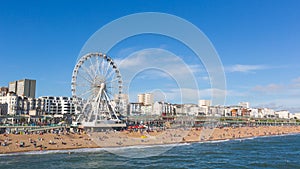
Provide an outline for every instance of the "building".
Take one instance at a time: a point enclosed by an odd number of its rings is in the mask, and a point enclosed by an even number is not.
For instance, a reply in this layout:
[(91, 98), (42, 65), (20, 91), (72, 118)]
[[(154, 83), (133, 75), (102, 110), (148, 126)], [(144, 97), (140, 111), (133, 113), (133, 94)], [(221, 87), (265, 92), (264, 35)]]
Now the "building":
[(13, 81), (15, 82), (9, 82), (9, 92), (13, 92), (16, 93), (17, 91), (17, 81)]
[(2, 104), (1, 102), (0, 104), (0, 115), (7, 115), (8, 109), (8, 104), (6, 103)]
[(240, 102), (239, 105), (240, 106), (243, 108), (248, 108), (246, 109), (250, 108), (250, 103), (248, 102)]
[(0, 90), (0, 96), (6, 96), (8, 92), (9, 91), (7, 87), (1, 87)]
[(257, 108), (251, 108), (250, 111), (250, 117), (257, 118), (261, 118), (262, 117), (259, 113)]
[(138, 94), (138, 103), (139, 103), (143, 104), (145, 101), (145, 94)]
[(209, 100), (198, 100), (198, 105), (199, 109), (198, 111), (198, 115), (208, 115), (210, 111), (209, 110), (211, 105), (211, 101)]
[(300, 113), (293, 113), (295, 114), (290, 114), (290, 118), (296, 119), (300, 119)]
[(132, 115), (130, 116), (135, 115), (141, 115), (142, 113), (142, 108), (143, 104), (141, 103), (131, 103), (128, 105), (128, 109), (127, 111), (128, 115)]
[(127, 107), (129, 103), (129, 96), (126, 94), (117, 94), (114, 96), (114, 100), (117, 104), (118, 102), (119, 108), (119, 112), (124, 115), (128, 114), (127, 113)]
[(152, 105), (153, 103), (153, 94), (151, 93), (145, 93), (145, 96), (144, 105)]
[(141, 103), (146, 106), (151, 105), (153, 105), (154, 102), (153, 95), (152, 93), (146, 93), (142, 94), (138, 94), (138, 103)]
[(262, 109), (258, 109), (259, 116), (265, 118), (276, 118), (275, 111), (273, 109), (265, 108), (260, 108)]
[(9, 92), (6, 96), (0, 96), (0, 104), (7, 104), (7, 109), (6, 114), (11, 115), (18, 115), (18, 113), (21, 113), (23, 105), (22, 98), (18, 96), (13, 92)]
[(153, 112), (152, 114), (153, 110), (153, 106), (151, 105), (142, 105), (141, 108), (141, 114), (144, 115), (153, 115)]
[(17, 94), (19, 96), (24, 96), (30, 98), (35, 98), (36, 86), (36, 80), (24, 79), (22, 80), (14, 81), (9, 83), (9, 92), (13, 92)]
[(199, 100), (198, 103), (199, 108), (200, 107), (205, 106), (211, 106), (211, 101), (209, 100)]
[(250, 109), (246, 108), (242, 108), (241, 111), (241, 116), (246, 117), (250, 117), (251, 111)]
[(289, 119), (290, 117), (290, 112), (286, 110), (282, 110), (280, 111), (276, 111), (275, 114), (278, 118)]
[(41, 108), (46, 114), (53, 115), (73, 114), (75, 114), (75, 109), (76, 107), (74, 103), (73, 104), (73, 99), (70, 97), (63, 97), (46, 96), (38, 98), (41, 100), (40, 105), (41, 103)]
[(168, 116), (172, 116), (176, 114), (175, 106), (170, 103), (164, 102), (156, 102), (153, 104), (152, 115), (159, 115)]
[(228, 115), (233, 117), (242, 116), (241, 106), (230, 106), (225, 109), (229, 109), (225, 112), (227, 113), (230, 114)]

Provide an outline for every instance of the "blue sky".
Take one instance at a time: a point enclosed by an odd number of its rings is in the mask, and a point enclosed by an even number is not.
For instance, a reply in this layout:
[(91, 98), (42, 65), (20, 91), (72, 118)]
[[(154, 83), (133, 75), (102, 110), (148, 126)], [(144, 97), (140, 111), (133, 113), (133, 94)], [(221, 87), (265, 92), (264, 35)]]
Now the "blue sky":
[[(300, 111), (299, 105), (300, 101), (300, 19), (300, 2), (296, 0), (244, 0), (238, 1), (234, 0), (178, 1), (169, 2), (165, 1), (75, 1), (2, 1), (0, 7), (0, 54), (1, 58), (0, 75), (0, 86), (7, 86), (8, 82), (19, 79), (26, 78), (37, 79), (37, 96), (50, 95), (71, 95), (70, 88), (71, 75), (79, 53), (82, 47), (89, 37), (104, 25), (120, 17), (139, 12), (160, 12), (172, 14), (187, 20), (195, 25), (206, 34), (216, 49), (225, 68), (227, 87), (227, 95), (226, 104), (236, 104), (241, 101), (248, 101), (254, 106), (263, 106), (280, 109), (289, 109), (293, 111)], [(199, 64), (195, 65), (195, 56), (192, 51), (176, 40), (166, 37), (154, 35), (141, 35), (124, 40), (115, 46), (109, 53), (113, 59), (119, 60), (143, 49), (154, 48), (167, 50), (178, 56), (188, 64), (194, 66), (201, 98), (209, 99), (210, 84), (203, 66)], [(155, 71), (145, 72), (135, 79), (130, 86), (132, 94), (131, 100), (135, 100), (135, 93), (151, 91), (160, 87), (162, 91), (170, 94), (168, 101), (177, 102), (176, 95), (171, 95), (172, 89), (172, 80), (159, 76), (154, 79), (144, 78), (157, 73)], [(193, 98), (188, 102), (193, 102)]]

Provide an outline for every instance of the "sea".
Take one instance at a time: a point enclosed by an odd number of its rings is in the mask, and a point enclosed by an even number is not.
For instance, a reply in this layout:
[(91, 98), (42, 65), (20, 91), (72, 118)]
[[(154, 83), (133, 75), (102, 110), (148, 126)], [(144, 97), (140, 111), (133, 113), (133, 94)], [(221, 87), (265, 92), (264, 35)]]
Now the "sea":
[(229, 169), (233, 168), (246, 169), (260, 168), (265, 169), (281, 169), (286, 168), (295, 169), (300, 168), (300, 134), (296, 135), (288, 135), (276, 136), (260, 137), (244, 139), (219, 141), (214, 141), (199, 143), (149, 146), (145, 147), (137, 146), (118, 148), (105, 149), (101, 148), (86, 149), (68, 150), (62, 150), (20, 153), (5, 155), (0, 155), (0, 168), (7, 169), (38, 169), (45, 168), (49, 169), (54, 168), (85, 168), (90, 169), (94, 168), (113, 169), (135, 168), (164, 169), (168, 168), (181, 169), (195, 168), (197, 169), (206, 168), (204, 169), (224, 168)]

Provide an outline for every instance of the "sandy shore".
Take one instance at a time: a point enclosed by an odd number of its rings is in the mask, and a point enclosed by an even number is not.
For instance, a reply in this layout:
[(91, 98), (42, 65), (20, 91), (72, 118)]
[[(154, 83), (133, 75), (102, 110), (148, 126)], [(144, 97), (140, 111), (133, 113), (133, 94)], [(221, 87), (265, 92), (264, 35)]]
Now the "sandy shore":
[[(117, 132), (102, 132), (86, 134), (47, 134), (39, 135), (35, 134), (27, 135), (15, 135), (11, 134), (7, 135), (0, 135), (0, 140), (1, 144), (5, 143), (7, 146), (0, 146), (0, 152), (1, 154), (17, 152), (53, 150), (60, 150), (84, 148), (109, 147), (117, 147), (139, 145), (169, 144), (189, 142), (211, 141), (216, 140), (222, 140), (244, 138), (262, 136), (277, 135), (297, 133), (300, 133), (300, 126), (262, 126), (260, 127), (241, 127), (233, 128), (229, 127), (210, 129), (195, 128), (187, 130), (181, 129), (168, 129), (164, 131), (156, 132), (131, 132), (127, 131)], [(23, 142), (25, 146), (22, 146)]]
[[(8, 146), (0, 146), (0, 153), (2, 154), (6, 153), (19, 152), (33, 151), (56, 150), (70, 149), (83, 148), (91, 148), (100, 147), (94, 143), (86, 134), (63, 134), (65, 135), (59, 134), (61, 135), (55, 134), (45, 134), (41, 135), (37, 134), (25, 135), (17, 135), (11, 134), (5, 135), (1, 134), (0, 137), (0, 141), (2, 145), (5, 141), (7, 145)], [(21, 142), (25, 143), (23, 147), (20, 146)]]

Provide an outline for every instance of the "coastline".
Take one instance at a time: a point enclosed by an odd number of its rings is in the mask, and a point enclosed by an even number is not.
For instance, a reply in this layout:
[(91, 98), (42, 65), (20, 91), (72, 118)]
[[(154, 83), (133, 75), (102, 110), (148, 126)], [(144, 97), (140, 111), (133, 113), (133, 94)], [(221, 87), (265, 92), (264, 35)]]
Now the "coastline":
[[(117, 132), (106, 132), (87, 134), (76, 134), (72, 133), (62, 134), (46, 134), (40, 135), (36, 134), (26, 135), (15, 135), (11, 134), (7, 135), (0, 134), (0, 142), (2, 143), (6, 140), (8, 146), (0, 146), (0, 154), (7, 155), (26, 152), (35, 152), (60, 151), (76, 151), (77, 149), (110, 148), (132, 147), (137, 146), (161, 146), (173, 144), (180, 144), (202, 142), (226, 141), (233, 140), (261, 137), (278, 136), (290, 134), (300, 134), (300, 126), (261, 126), (259, 127), (244, 127), (230, 128), (232, 127), (217, 128), (213, 129), (212, 135), (206, 135), (202, 133), (203, 129), (201, 128), (194, 128), (189, 130), (177, 129), (167, 129), (166, 131), (154, 132), (131, 132), (127, 131)], [(20, 142), (25, 142), (24, 147), (20, 147)], [(32, 141), (36, 141), (36, 146), (33, 145)]]

